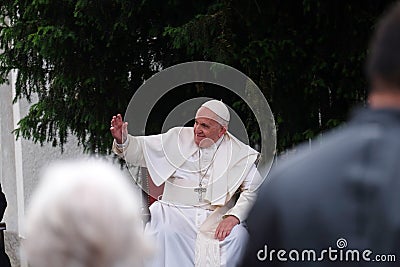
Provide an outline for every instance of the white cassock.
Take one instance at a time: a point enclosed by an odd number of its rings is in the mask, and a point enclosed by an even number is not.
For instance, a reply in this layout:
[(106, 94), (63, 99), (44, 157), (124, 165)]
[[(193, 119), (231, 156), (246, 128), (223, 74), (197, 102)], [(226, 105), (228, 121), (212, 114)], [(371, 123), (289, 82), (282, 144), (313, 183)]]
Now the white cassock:
[[(148, 168), (149, 173), (156, 185), (160, 185), (165, 182), (164, 192), (161, 200), (154, 203), (150, 208), (151, 220), (146, 226), (145, 231), (154, 237), (157, 250), (153, 259), (147, 266), (236, 266), (239, 262), (243, 253), (248, 237), (248, 233), (243, 222), (255, 200), (256, 195), (255, 190), (261, 184), (261, 178), (255, 166), (255, 162), (259, 153), (244, 144), (228, 133), (211, 147), (201, 149), (194, 143), (192, 127), (178, 127), (160, 135), (135, 137), (129, 135), (127, 145), (122, 149), (114, 144), (113, 150), (131, 164)], [(214, 238), (215, 229), (226, 215), (234, 215), (242, 222), (235, 226), (232, 231), (222, 242)], [(232, 197), (237, 190), (241, 192), (236, 202)], [(198, 190), (200, 182), (207, 191)]]

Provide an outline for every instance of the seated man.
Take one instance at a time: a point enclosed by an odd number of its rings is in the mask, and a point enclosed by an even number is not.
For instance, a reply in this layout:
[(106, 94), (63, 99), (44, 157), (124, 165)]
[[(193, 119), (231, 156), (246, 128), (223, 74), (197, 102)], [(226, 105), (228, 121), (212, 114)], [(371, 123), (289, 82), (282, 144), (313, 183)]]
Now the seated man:
[[(164, 193), (161, 200), (150, 206), (151, 220), (146, 226), (145, 231), (153, 236), (158, 250), (153, 261), (148, 264), (152, 266), (237, 266), (248, 238), (248, 233), (243, 223), (256, 197), (255, 190), (262, 181), (255, 164), (259, 152), (244, 144), (227, 131), (230, 118), (229, 109), (220, 101), (212, 100), (203, 104), (198, 110), (196, 114), (194, 127), (176, 127), (161, 135), (135, 137), (127, 134), (127, 122), (123, 122), (120, 114), (112, 118), (110, 130), (114, 138), (113, 151), (131, 164), (148, 168), (149, 173), (154, 183), (158, 186), (165, 183)], [(240, 194), (236, 203), (234, 195), (238, 190)]]

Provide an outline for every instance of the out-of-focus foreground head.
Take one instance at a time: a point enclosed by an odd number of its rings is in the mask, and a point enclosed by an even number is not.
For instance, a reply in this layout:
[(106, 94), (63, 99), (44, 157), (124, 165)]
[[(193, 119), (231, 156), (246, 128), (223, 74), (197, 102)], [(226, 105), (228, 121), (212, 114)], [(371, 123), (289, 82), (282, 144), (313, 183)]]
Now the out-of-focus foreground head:
[(92, 159), (86, 160), (57, 163), (47, 169), (32, 199), (26, 223), (26, 238), (24, 246), (31, 267), (124, 267), (141, 266), (142, 259), (150, 254), (150, 248), (147, 238), (143, 235), (139, 207), (139, 203), (129, 182), (125, 180), (120, 171), (108, 163), (99, 160)]
[(370, 44), (370, 52), (367, 63), (367, 74), (372, 87), (370, 92), (386, 89), (400, 91), (400, 1), (399, 1), (387, 11), (390, 11), (384, 15), (378, 25)]

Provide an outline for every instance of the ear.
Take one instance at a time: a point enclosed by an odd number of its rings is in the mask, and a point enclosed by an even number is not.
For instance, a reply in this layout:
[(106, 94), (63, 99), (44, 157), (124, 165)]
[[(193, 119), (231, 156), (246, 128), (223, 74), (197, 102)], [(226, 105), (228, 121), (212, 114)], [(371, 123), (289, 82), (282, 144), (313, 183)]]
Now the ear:
[(227, 128), (224, 126), (223, 125), (218, 136), (220, 137), (224, 135), (227, 131)]

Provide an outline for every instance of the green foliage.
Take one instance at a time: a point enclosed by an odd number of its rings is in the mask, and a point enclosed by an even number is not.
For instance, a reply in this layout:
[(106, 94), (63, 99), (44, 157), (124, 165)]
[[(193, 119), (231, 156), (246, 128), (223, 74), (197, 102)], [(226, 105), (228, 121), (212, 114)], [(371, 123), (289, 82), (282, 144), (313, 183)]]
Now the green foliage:
[[(205, 58), (219, 61), (235, 67), (247, 74), (260, 87), (267, 99), (275, 116), (278, 132), (278, 150), (283, 150), (295, 144), (316, 136), (323, 131), (338, 125), (346, 119), (349, 109), (355, 105), (365, 103), (367, 86), (364, 76), (364, 65), (369, 39), (377, 18), (392, 1), (314, 1), (309, 0), (299, 1), (280, 1), (276, 0), (262, 1), (238, 1), (220, 0), (210, 5), (207, 13), (195, 17), (183, 25), (166, 28), (166, 34), (172, 38), (172, 45), (176, 48), (186, 47), (187, 58)], [(255, 132), (254, 121), (247, 121), (247, 127)], [(240, 110), (240, 105), (245, 105), (242, 101), (235, 109)], [(244, 117), (251, 117), (248, 113)], [(252, 137), (257, 139), (257, 134)], [(207, 34), (205, 28), (209, 29)]]
[[(260, 0), (236, 1), (229, 0), (197, 1), (172, 0), (168, 1), (144, 0), (140, 1), (118, 0), (95, 1), (89, 0), (3, 0), (0, 4), (0, 47), (3, 51), (0, 55), (0, 77), (4, 80), (11, 69), (18, 69), (15, 100), (26, 97), (29, 101), (36, 93), (39, 101), (32, 106), (28, 115), (20, 121), (16, 134), (41, 143), (48, 142), (62, 146), (67, 140), (69, 132), (77, 135), (81, 144), (89, 151), (104, 153), (109, 152), (111, 137), (108, 129), (110, 118), (113, 114), (124, 111), (132, 95), (142, 82), (157, 71), (157, 66), (167, 67), (180, 62), (195, 60), (209, 60), (228, 64), (247, 74), (263, 91), (274, 113), (278, 128), (278, 149), (282, 150), (339, 124), (344, 120), (350, 107), (357, 103), (365, 102), (366, 90), (363, 68), (369, 38), (376, 19), (391, 1), (296, 1)], [(236, 111), (246, 118), (245, 122), (253, 143), (259, 141), (258, 126), (243, 102), (235, 104)], [(234, 97), (227, 95), (226, 99), (236, 102)]]
[(39, 102), (31, 107), (29, 114), (20, 121), (16, 134), (41, 143), (49, 141), (62, 146), (66, 141), (69, 133), (77, 134), (80, 142), (87, 150), (103, 153), (109, 151), (111, 140), (108, 128), (112, 114), (124, 111), (132, 95), (142, 82), (156, 71), (153, 63), (161, 61), (160, 56), (168, 57), (161, 34), (164, 26), (159, 24), (161, 15), (154, 11), (155, 3), (148, 1), (117, 0), (113, 1), (70, 0), (56, 1), (25, 1), (3, 0), (0, 5), (1, 15), (0, 44), (3, 51), (0, 56), (0, 76), (5, 79), (10, 70), (18, 69), (16, 100), (25, 96), (30, 101), (33, 94), (37, 94)]

